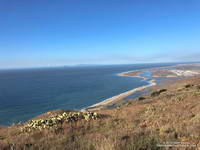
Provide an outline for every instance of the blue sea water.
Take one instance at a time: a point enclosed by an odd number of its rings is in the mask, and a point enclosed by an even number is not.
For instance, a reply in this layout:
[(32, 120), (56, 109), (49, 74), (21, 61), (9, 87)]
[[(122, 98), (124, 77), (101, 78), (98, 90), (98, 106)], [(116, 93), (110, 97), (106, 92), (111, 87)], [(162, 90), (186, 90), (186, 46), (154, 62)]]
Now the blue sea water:
[(143, 79), (131, 77), (125, 77), (117, 76), (117, 74), (126, 71), (150, 68), (157, 67), (168, 66), (173, 64), (141, 64), (139, 65), (118, 65), (96, 66), (65, 67), (50, 68), (30, 69), (2, 70), (0, 70), (0, 125), (9, 125), (13, 123), (23, 122), (29, 120), (34, 117), (38, 115), (51, 110), (62, 109), (81, 109), (100, 102), (106, 99), (119, 94), (126, 91), (148, 84), (146, 80), (145, 82)]

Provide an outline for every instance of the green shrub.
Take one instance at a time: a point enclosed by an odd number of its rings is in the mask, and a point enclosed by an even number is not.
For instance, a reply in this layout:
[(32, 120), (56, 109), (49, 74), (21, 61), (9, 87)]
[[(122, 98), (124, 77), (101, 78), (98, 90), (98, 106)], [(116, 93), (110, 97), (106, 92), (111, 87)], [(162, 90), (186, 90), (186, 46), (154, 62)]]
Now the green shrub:
[(151, 97), (159, 96), (160, 94), (160, 92), (159, 91), (155, 91), (151, 93)]
[(139, 101), (147, 99), (144, 97), (139, 97), (138, 99)]
[(166, 89), (163, 89), (159, 90), (160, 93), (165, 92), (168, 90)]
[(184, 88), (189, 88), (193, 86), (194, 85), (188, 84), (184, 86), (186, 87)]
[(159, 96), (160, 94), (167, 91), (167, 89), (160, 89), (160, 90), (152, 92), (151, 95), (151, 97)]
[(46, 119), (42, 119), (32, 120), (27, 123), (29, 124), (27, 124), (23, 127), (21, 129), (22, 132), (30, 132), (34, 130), (40, 130), (45, 129), (56, 128), (64, 122), (73, 122), (84, 119), (84, 120), (88, 121), (92, 119), (96, 119), (100, 117), (99, 116), (96, 112), (84, 112), (86, 113), (78, 112), (68, 112), (70, 113), (63, 112), (65, 113), (58, 115), (54, 116), (50, 116), (52, 117)]

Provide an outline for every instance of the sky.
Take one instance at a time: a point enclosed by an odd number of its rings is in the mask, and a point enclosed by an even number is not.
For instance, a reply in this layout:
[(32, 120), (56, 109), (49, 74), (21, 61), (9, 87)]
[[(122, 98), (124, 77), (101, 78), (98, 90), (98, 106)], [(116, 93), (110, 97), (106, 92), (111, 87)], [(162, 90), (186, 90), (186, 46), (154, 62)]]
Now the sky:
[(32, 67), (49, 66), (75, 65), (82, 64), (124, 64), (147, 63), (172, 62), (179, 62), (200, 61), (200, 0), (19, 0), (0, 0), (0, 68)]

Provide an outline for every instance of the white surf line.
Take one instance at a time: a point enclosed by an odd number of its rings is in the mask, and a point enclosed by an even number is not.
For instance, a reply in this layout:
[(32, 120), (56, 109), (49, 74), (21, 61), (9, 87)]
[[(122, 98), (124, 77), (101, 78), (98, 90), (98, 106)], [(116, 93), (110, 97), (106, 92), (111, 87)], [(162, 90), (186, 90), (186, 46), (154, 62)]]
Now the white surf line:
[[(124, 72), (117, 74), (117, 76), (126, 77), (132, 77), (141, 78), (145, 80), (148, 80), (148, 78), (138, 75), (132, 75), (134, 76), (128, 75), (125, 74), (131, 73), (134, 72), (132, 73), (139, 71), (143, 72), (144, 70), (145, 72), (145, 68), (143, 71), (143, 69), (141, 70), (136, 70)], [(148, 71), (147, 69), (146, 71)], [(138, 74), (139, 74), (139, 73), (138, 72)]]
[[(109, 104), (110, 103), (117, 101), (115, 100), (120, 100), (125, 98), (133, 94), (138, 91), (141, 91), (149, 87), (151, 87), (157, 85), (156, 80), (150, 80), (148, 85), (143, 86), (136, 88), (133, 89), (128, 91), (112, 97), (107, 99), (95, 104), (85, 108), (81, 109), (81, 111), (85, 111), (86, 109), (95, 107)], [(128, 76), (131, 77), (138, 77), (136, 76)], [(123, 73), (120, 73), (120, 75), (123, 75), (124, 71)], [(145, 81), (146, 80), (148, 79), (144, 77)], [(137, 76), (141, 78), (143, 77), (139, 76)], [(129, 72), (131, 72), (130, 70)]]
[(150, 81), (151, 83), (145, 86), (140, 86), (142, 87), (135, 88), (126, 92), (120, 94), (107, 99), (99, 103), (93, 105), (87, 108), (94, 107), (104, 105), (106, 105), (117, 100), (121, 99), (126, 98), (126, 97), (131, 95), (138, 91), (144, 90), (146, 88), (153, 86), (157, 85), (156, 84), (155, 80), (152, 80)]

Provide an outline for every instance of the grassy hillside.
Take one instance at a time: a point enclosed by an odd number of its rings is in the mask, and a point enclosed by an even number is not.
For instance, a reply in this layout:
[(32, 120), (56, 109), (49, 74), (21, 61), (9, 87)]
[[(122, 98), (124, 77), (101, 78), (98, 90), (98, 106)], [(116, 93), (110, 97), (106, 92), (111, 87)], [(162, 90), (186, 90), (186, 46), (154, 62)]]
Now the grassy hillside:
[[(0, 129), (0, 150), (64, 150), (134, 150), (167, 149), (165, 148), (157, 147), (167, 142), (176, 142), (175, 144), (180, 144), (178, 142), (182, 142), (182, 147), (172, 147), (172, 149), (197, 149), (197, 146), (200, 141), (200, 78), (194, 78), (180, 81), (167, 83), (160, 86), (159, 89), (153, 88), (151, 94), (141, 97), (136, 100), (131, 100), (126, 104), (114, 109), (104, 110), (85, 116), (85, 113), (67, 112), (63, 116), (64, 111), (59, 111), (49, 112), (33, 119), (34, 121), (23, 124), (14, 125), (9, 127)], [(54, 123), (51, 125), (52, 118), (56, 118)], [(39, 127), (32, 127), (34, 126), (41, 126)]]

